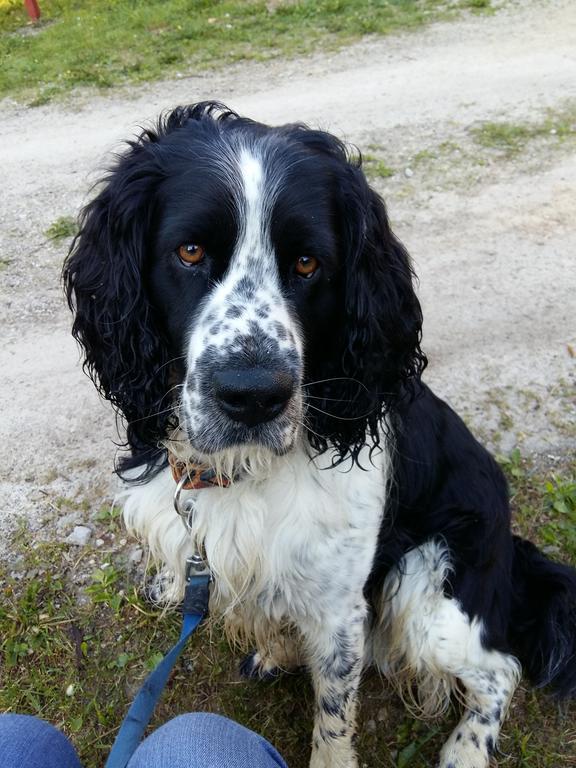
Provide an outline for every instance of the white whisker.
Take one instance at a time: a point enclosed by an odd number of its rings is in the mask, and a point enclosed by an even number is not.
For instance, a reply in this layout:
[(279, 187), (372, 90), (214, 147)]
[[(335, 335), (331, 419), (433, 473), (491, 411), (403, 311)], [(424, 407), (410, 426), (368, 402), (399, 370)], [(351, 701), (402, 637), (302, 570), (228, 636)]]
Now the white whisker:
[(345, 417), (332, 414), (317, 407), (312, 404), (308, 403), (308, 407), (321, 413), (332, 418), (344, 421), (357, 421), (367, 417), (374, 412), (375, 408), (371, 409), (367, 412), (354, 417)]

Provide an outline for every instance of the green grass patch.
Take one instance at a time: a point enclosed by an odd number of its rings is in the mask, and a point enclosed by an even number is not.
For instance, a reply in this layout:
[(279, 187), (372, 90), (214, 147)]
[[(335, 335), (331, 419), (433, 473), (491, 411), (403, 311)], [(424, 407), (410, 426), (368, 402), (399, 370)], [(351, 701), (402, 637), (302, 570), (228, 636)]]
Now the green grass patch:
[(105, 3), (100, 0), (54, 0), (42, 4), (43, 19), (36, 25), (25, 24), (27, 18), (21, 6), (0, 4), (0, 96), (12, 95), (38, 105), (77, 86), (111, 87), (123, 83), (150, 81), (179, 72), (191, 73), (245, 59), (265, 60), (273, 57), (302, 55), (321, 48), (332, 48), (346, 44), (368, 34), (384, 35), (397, 30), (416, 27), (427, 21), (456, 12), (456, 4), (439, 0), (300, 0), (296, 2), (264, 2), (260, 0), (119, 0)]
[[(81, 549), (61, 543), (36, 542), (24, 522), (10, 546), (19, 559), (15, 575), (0, 567), (0, 668), (4, 671), (0, 688), (0, 711), (34, 713), (54, 723), (70, 736), (86, 766), (102, 765), (123, 716), (141, 681), (179, 635), (179, 616), (163, 614), (140, 597), (124, 553), (114, 548), (121, 533), (118, 509), (105, 507), (93, 514), (94, 536), (108, 543), (103, 547), (90, 546)], [(219, 627), (207, 624), (194, 636), (177, 665), (154, 719), (153, 727), (185, 711), (212, 711), (226, 715), (261, 733), (279, 748), (290, 766), (307, 765), (313, 710), (312, 690), (307, 675), (287, 675), (269, 683), (250, 683), (239, 678), (237, 669), (242, 653), (231, 651)], [(402, 768), (427, 768), (434, 763), (444, 740), (459, 718), (456, 706), (440, 722), (422, 723), (409, 716), (401, 702), (375, 671), (368, 671), (362, 683), (358, 746), (361, 764)], [(510, 483), (517, 531), (545, 547), (551, 556), (576, 563), (576, 548), (573, 534), (576, 499), (576, 462), (566, 462), (552, 472), (533, 465), (518, 450), (500, 459)], [(499, 768), (572, 768), (576, 759), (575, 705), (562, 712), (545, 693), (519, 689), (503, 733)], [(54, 505), (55, 513), (86, 507), (60, 498)]]
[(473, 128), (472, 134), (477, 143), (484, 147), (502, 149), (508, 152), (514, 152), (519, 151), (528, 140), (541, 133), (535, 129), (536, 128), (523, 125), (518, 125), (502, 122), (487, 122), (477, 128)]
[(576, 137), (576, 103), (570, 102), (560, 110), (549, 111), (547, 115), (543, 120), (530, 124), (516, 124), (508, 122), (485, 122), (473, 127), (470, 132), (474, 141), (482, 147), (498, 150), (507, 155), (513, 155), (522, 151), (529, 142), (541, 138), (551, 138), (560, 141)]
[(460, 5), (464, 8), (470, 9), (474, 11), (485, 12), (489, 12), (493, 10), (493, 8), (491, 0), (461, 0)]
[(510, 487), (515, 526), (520, 534), (533, 541), (543, 548), (553, 558), (561, 557), (576, 567), (576, 458), (568, 458), (560, 470), (554, 470), (545, 474), (522, 455), (518, 448), (505, 457), (500, 456), (499, 460), (507, 476)]
[(77, 233), (78, 229), (77, 220), (73, 217), (67, 216), (63, 216), (54, 221), (46, 230), (44, 234), (49, 239), (56, 242), (72, 237)]
[(545, 484), (545, 504), (551, 519), (543, 525), (541, 532), (542, 539), (550, 546), (557, 548), (561, 541), (563, 550), (567, 552), (574, 562), (576, 562), (576, 476), (569, 479), (554, 477)]
[(362, 159), (362, 166), (365, 173), (369, 179), (384, 179), (389, 178), (395, 175), (395, 170), (389, 166), (385, 161), (372, 154), (363, 154)]

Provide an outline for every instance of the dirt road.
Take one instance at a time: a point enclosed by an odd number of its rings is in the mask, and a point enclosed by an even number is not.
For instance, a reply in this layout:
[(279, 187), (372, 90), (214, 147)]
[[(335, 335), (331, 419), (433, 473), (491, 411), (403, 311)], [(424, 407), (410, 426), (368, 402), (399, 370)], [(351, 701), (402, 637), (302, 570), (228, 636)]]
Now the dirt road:
[(298, 120), (329, 129), (387, 162), (395, 174), (375, 174), (375, 183), (386, 196), (394, 225), (415, 259), (425, 313), (425, 347), (431, 362), (426, 379), (465, 414), (476, 430), (501, 451), (518, 444), (525, 451), (555, 457), (573, 449), (576, 424), (573, 405), (576, 335), (576, 158), (570, 136), (563, 142), (553, 127), (508, 152), (484, 146), (473, 137), (485, 121), (507, 121), (517, 126), (543, 124), (550, 112), (565, 115), (570, 99), (576, 100), (576, 5), (570, 0), (513, 3), (493, 16), (476, 16), (389, 39), (365, 41), (339, 53), (283, 63), (245, 64), (214, 75), (204, 74), (105, 96), (79, 95), (67, 104), (28, 109), (8, 102), (2, 105), (0, 144), (2, 231), (0, 235), (0, 319), (3, 343), (0, 352), (0, 534), (24, 515), (40, 527), (61, 498), (94, 503), (112, 490), (114, 419), (79, 369), (77, 351), (69, 336), (70, 319), (62, 301), (58, 275), (66, 246), (48, 243), (43, 233), (58, 217), (75, 213), (117, 143), (160, 110), (181, 103), (214, 97), (255, 118), (274, 123)]

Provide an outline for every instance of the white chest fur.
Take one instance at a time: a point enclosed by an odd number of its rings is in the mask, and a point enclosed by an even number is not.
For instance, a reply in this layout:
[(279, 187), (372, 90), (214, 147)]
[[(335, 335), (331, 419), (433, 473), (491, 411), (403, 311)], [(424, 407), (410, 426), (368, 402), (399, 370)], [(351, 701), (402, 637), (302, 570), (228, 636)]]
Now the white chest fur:
[[(211, 609), (223, 615), (242, 614), (249, 624), (263, 621), (277, 624), (288, 621), (300, 625), (323, 620), (334, 605), (357, 601), (371, 568), (383, 510), (387, 476), (387, 458), (384, 451), (373, 457), (371, 464), (366, 454), (359, 461), (368, 471), (350, 463), (328, 468), (329, 460), (323, 457), (312, 460), (300, 446), (289, 453), (272, 461), (265, 476), (245, 477), (226, 488), (213, 488), (189, 492), (196, 504), (192, 534), (203, 545), (215, 582)], [(175, 482), (166, 469), (145, 485), (127, 487), (123, 492), (125, 520), (129, 529), (150, 546), (152, 557), (170, 572), (163, 599), (174, 602), (182, 597), (185, 560), (191, 549), (191, 539), (171, 505)]]

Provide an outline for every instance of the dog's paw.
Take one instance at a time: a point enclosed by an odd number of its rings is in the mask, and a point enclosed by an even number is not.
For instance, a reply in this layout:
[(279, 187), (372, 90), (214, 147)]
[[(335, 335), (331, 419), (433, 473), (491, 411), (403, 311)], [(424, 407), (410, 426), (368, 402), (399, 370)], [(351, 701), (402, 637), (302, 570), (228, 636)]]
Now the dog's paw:
[(353, 749), (349, 748), (348, 749), (322, 750), (315, 749), (312, 753), (309, 768), (359, 768), (359, 764), (355, 753)]
[(241, 675), (247, 679), (269, 681), (274, 679), (279, 676), (282, 672), (281, 668), (275, 664), (272, 659), (264, 657), (257, 651), (253, 651), (244, 658), (241, 663), (239, 669)]
[(490, 757), (487, 751), (480, 746), (478, 739), (474, 739), (466, 743), (449, 741), (442, 750), (439, 763), (437, 768), (487, 768), (490, 764)]
[(173, 590), (173, 579), (163, 572), (159, 572), (148, 578), (146, 580), (142, 588), (142, 596), (145, 601), (155, 606), (160, 606), (165, 603)]

